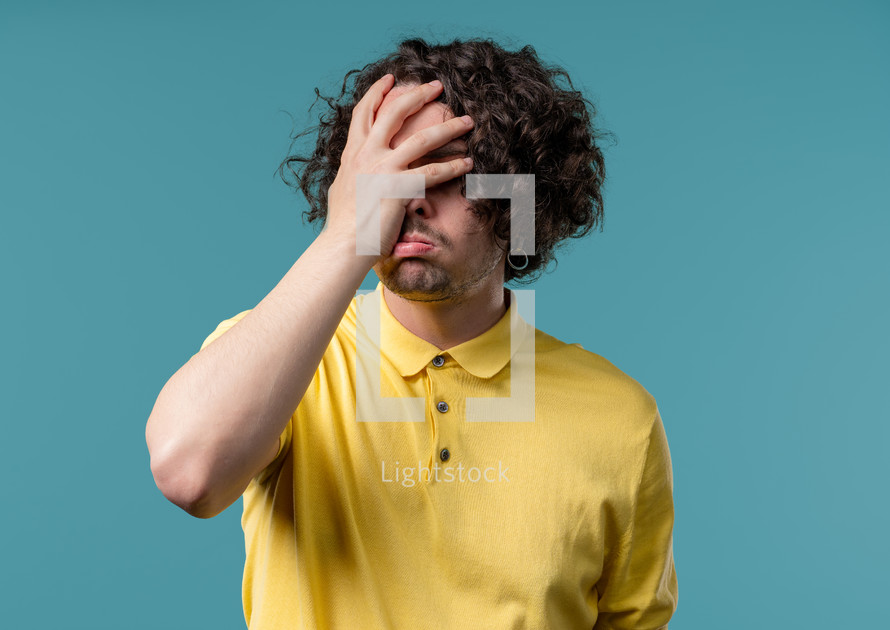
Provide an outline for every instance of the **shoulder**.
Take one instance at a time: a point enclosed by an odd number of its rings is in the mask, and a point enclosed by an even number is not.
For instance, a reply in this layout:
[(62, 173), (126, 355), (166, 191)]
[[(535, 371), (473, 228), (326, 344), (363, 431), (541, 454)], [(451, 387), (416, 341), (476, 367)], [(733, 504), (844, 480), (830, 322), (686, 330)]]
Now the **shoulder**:
[(598, 416), (607, 416), (620, 419), (622, 423), (634, 422), (643, 430), (650, 425), (657, 413), (656, 400), (643, 385), (603, 356), (585, 349), (578, 343), (567, 343), (536, 328), (535, 332), (536, 376), (539, 392), (563, 404), (601, 412)]

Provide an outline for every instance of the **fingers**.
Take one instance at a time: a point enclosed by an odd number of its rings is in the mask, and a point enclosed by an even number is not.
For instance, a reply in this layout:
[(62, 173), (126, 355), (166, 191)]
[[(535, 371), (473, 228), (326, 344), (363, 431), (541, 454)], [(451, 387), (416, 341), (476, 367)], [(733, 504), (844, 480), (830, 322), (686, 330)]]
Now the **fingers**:
[(438, 162), (427, 164), (421, 167), (405, 171), (405, 173), (418, 173), (424, 175), (425, 179), (425, 187), (429, 188), (433, 187), (460, 176), (466, 175), (473, 167), (473, 163), (472, 158), (467, 157), (465, 158), (459, 158), (446, 162)]
[(387, 94), (394, 84), (394, 75), (386, 74), (375, 82), (362, 97), (353, 109), (347, 140), (348, 143), (361, 143), (367, 138), (374, 123), (374, 119), (377, 111)]
[(475, 126), (470, 116), (454, 117), (439, 124), (420, 130), (401, 143), (392, 153), (393, 157), (400, 166), (406, 166), (421, 158), (434, 159), (447, 158), (459, 154), (467, 153), (461, 143), (449, 144), (449, 142), (466, 134)]
[[(384, 170), (389, 171), (394, 168), (398, 172), (423, 174), (427, 189), (465, 174), (472, 169), (472, 160), (462, 158), (466, 150), (462, 143), (451, 142), (471, 131), (474, 125), (469, 116), (456, 117), (420, 130), (404, 140), (395, 150), (390, 148), (391, 141), (408, 117), (416, 113), (441, 94), (442, 84), (437, 81), (416, 86), (393, 98), (381, 112), (381, 105), (396, 81), (392, 75), (385, 75), (373, 84), (353, 109), (344, 156), (347, 150), (355, 151), (370, 148), (371, 152), (365, 155), (366, 168), (374, 163), (388, 165)], [(418, 160), (429, 163), (415, 168), (410, 168)]]
[(382, 146), (389, 147), (392, 139), (404, 123), (405, 119), (422, 109), (425, 104), (432, 101), (439, 96), (443, 88), (439, 81), (418, 85), (397, 97), (392, 103), (387, 105), (386, 109), (378, 115), (371, 130), (369, 138)]

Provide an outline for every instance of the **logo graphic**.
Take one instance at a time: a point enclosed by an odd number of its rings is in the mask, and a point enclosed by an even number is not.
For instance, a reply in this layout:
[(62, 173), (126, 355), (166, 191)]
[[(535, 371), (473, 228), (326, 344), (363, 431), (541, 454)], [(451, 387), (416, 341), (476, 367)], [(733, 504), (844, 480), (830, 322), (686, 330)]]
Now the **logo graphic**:
[[(360, 422), (426, 422), (426, 398), (410, 396), (384, 397), (381, 393), (381, 318), (381, 292), (359, 290), (357, 294), (355, 375), (356, 379), (356, 420)], [(533, 422), (535, 395), (535, 299), (533, 290), (511, 290), (510, 321), (510, 395), (506, 397), (467, 397), (466, 402), (466, 420), (476, 422)], [(380, 200), (387, 198), (405, 199), (425, 197), (425, 182), (422, 174), (361, 174), (357, 176), (357, 199), (356, 218), (357, 234), (356, 253), (360, 255), (380, 254)], [(527, 254), (534, 254), (534, 175), (487, 175), (467, 174), (466, 179), (466, 198), (471, 199), (510, 199), (511, 220), (510, 225), (511, 251), (525, 248)]]

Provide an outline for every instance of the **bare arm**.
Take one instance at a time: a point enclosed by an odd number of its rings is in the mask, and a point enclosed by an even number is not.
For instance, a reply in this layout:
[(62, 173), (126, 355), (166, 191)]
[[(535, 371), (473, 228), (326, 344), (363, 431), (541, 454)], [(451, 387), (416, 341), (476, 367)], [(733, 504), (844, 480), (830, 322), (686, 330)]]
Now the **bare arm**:
[[(273, 290), (232, 328), (195, 355), (170, 378), (160, 392), (145, 428), (153, 476), (160, 490), (172, 502), (196, 517), (209, 518), (223, 511), (243, 493), (252, 478), (271, 462), (278, 449), (278, 439), (302, 398), (329, 343), (362, 280), (380, 256), (356, 256), (354, 181), (357, 173), (424, 173), (428, 188), (467, 172), (470, 167), (459, 160), (411, 169), (406, 167), (434, 146), (439, 146), (469, 130), (457, 118), (414, 134), (423, 137), (392, 150), (388, 144), (406, 117), (437, 96), (442, 87), (421, 86), (398, 97), (388, 109), (377, 118), (378, 109), (393, 80), (385, 77), (373, 85), (356, 106), (340, 169), (330, 191), (327, 226)], [(405, 217), (406, 200), (389, 200), (381, 204), (381, 252), (391, 253)]]
[(208, 518), (222, 511), (240, 497), (252, 477), (268, 464), (277, 452), (278, 439), (311, 380), (323, 353), (356, 291), (369, 269), (342, 241), (336, 242), (323, 231), (285, 275), (275, 288), (237, 324), (194, 356), (170, 378), (161, 391), (146, 425), (146, 439), (151, 457), (151, 468), (158, 486), (168, 499), (194, 516)]

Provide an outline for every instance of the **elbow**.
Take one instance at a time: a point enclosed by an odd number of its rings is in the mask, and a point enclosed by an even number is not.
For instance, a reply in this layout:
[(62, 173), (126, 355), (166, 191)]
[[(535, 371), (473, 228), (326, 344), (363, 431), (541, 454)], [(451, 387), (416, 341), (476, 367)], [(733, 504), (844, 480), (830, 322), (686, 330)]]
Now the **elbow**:
[(166, 453), (150, 451), (150, 467), (155, 484), (166, 499), (190, 515), (199, 518), (211, 518), (220, 512), (213, 510), (210, 504), (204, 475), (198, 473), (196, 467), (180, 457), (171, 456)]
[(181, 445), (171, 431), (171, 426), (177, 426), (163, 410), (161, 405), (163, 390), (146, 424), (145, 438), (150, 458), (150, 468), (155, 484), (165, 498), (189, 514), (198, 518), (209, 518), (216, 514), (209, 514), (207, 508), (206, 476), (200, 473), (202, 469), (194, 456), (194, 450)]

